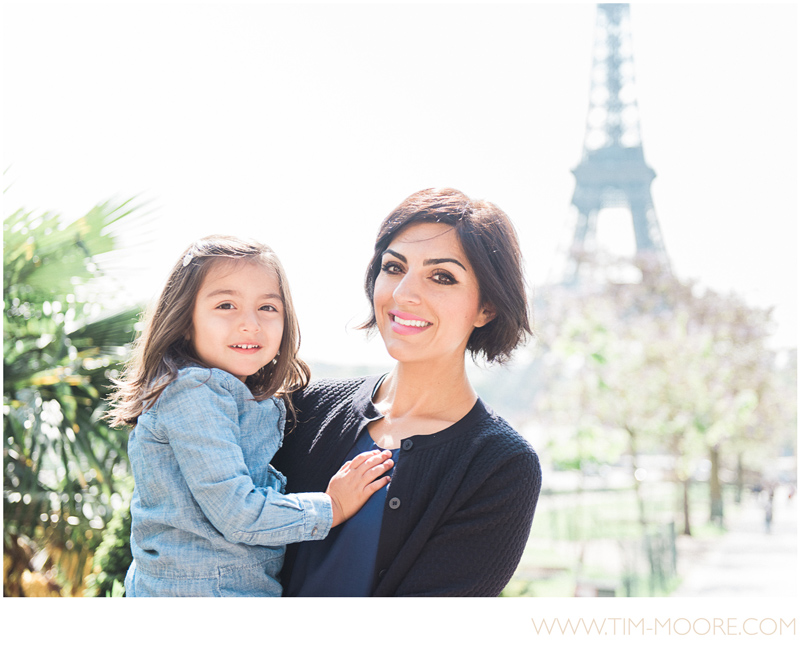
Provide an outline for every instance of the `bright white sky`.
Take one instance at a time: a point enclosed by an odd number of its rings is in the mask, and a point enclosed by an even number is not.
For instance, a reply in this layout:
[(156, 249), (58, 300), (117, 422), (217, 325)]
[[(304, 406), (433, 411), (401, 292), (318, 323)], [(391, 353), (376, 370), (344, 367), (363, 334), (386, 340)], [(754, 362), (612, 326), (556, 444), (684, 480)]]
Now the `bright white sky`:
[[(138, 195), (149, 202), (159, 225), (156, 240), (136, 253), (139, 272), (123, 278), (125, 299), (149, 299), (159, 292), (168, 268), (192, 239), (216, 232), (252, 236), (274, 247), (289, 274), (303, 334), (303, 356), (314, 362), (388, 362), (380, 340), (365, 343), (363, 334), (348, 329), (367, 313), (361, 282), (379, 221), (410, 193), (430, 186), (450, 186), (497, 203), (517, 224), (532, 286), (543, 283), (571, 235), (574, 180), (570, 171), (580, 160), (588, 98), (595, 11), (594, 4), (264, 4), (119, 3), (47, 5), (28, 1), (5, 4), (2, 25), (3, 80), (2, 165), (5, 170), (5, 209), (49, 209), (75, 218), (102, 200)], [(675, 272), (722, 291), (737, 291), (753, 304), (776, 307), (777, 345), (797, 345), (797, 7), (793, 4), (634, 4), (631, 10), (641, 124), (646, 159), (658, 175), (652, 187), (656, 210)], [(632, 238), (632, 229), (610, 217), (606, 228)]]

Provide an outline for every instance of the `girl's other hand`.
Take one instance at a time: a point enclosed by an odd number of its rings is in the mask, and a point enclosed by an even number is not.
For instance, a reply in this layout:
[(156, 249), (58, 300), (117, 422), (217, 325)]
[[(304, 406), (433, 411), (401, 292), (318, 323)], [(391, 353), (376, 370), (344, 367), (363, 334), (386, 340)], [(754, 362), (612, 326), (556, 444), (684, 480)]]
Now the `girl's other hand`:
[(344, 464), (340, 469), (331, 479), (325, 493), (332, 499), (333, 521), (332, 526), (336, 526), (353, 516), (366, 502), (370, 496), (388, 484), (391, 479), (387, 476), (380, 476), (393, 466), (392, 454), (391, 450), (375, 450), (362, 453)]

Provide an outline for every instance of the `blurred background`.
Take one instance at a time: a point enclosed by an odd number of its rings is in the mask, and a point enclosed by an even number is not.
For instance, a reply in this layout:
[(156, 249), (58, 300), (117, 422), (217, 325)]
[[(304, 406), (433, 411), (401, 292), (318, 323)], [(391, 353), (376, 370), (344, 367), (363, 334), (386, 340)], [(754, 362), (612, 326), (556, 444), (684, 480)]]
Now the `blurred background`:
[[(2, 19), (4, 267), (4, 596), (118, 596), (128, 562), (130, 480), (125, 450), (127, 432), (108, 429), (101, 420), (108, 383), (125, 358), (143, 307), (159, 293), (169, 268), (193, 239), (217, 232), (253, 237), (273, 246), (287, 269), (303, 335), (301, 351), (316, 377), (386, 372), (392, 363), (380, 342), (352, 329), (368, 314), (361, 283), (379, 221), (409, 194), (426, 187), (450, 186), (497, 204), (515, 221), (526, 263), (537, 336), (504, 368), (469, 366), (478, 394), (537, 447), (545, 480), (528, 548), (505, 596), (636, 596), (753, 594), (752, 570), (765, 594), (796, 596), (797, 69), (797, 8), (792, 4), (442, 4), (101, 3), (4, 3)], [(743, 569), (724, 582), (714, 567), (728, 566), (734, 550)]]

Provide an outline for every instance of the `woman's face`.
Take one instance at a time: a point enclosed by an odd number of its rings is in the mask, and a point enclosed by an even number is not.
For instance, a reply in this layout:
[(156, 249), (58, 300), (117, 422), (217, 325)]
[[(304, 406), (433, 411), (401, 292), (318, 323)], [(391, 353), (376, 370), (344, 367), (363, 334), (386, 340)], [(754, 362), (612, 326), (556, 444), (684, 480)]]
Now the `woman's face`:
[(466, 346), (473, 329), (485, 325), (493, 316), (493, 311), (480, 307), (478, 282), (456, 233), (452, 226), (439, 223), (418, 223), (405, 228), (391, 242), (381, 259), (381, 270), (375, 282), (373, 301), (377, 325), (390, 356), (401, 362), (434, 361), (463, 361)]

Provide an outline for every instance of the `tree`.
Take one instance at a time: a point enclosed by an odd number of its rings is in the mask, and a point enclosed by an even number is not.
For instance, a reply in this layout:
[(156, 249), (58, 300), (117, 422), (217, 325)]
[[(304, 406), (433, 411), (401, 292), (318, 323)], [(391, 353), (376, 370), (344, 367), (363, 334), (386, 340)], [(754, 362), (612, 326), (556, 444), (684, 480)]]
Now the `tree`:
[(4, 220), (4, 378), (3, 382), (4, 470), (4, 595), (79, 595), (95, 549), (115, 508), (122, 506), (129, 492), (125, 432), (112, 429), (101, 419), (110, 382), (134, 336), (140, 310), (139, 306), (106, 313), (101, 309), (102, 292), (97, 283), (104, 277), (103, 256), (116, 248), (124, 228), (140, 222), (141, 210), (127, 203), (98, 205), (83, 217), (66, 225), (58, 214), (17, 211)]
[[(710, 456), (713, 472), (718, 471), (720, 450), (761, 442), (772, 432), (754, 433), (753, 424), (759, 403), (767, 403), (774, 370), (774, 355), (766, 345), (771, 326), (771, 312), (746, 306), (736, 295), (724, 296), (678, 280), (642, 263), (639, 282), (617, 283), (604, 278), (572, 288), (554, 288), (539, 304), (544, 366), (553, 372), (539, 398), (542, 407), (573, 418), (577, 430), (587, 431), (590, 423), (609, 432), (625, 432), (635, 472), (640, 450), (668, 450), (675, 459), (675, 478), (683, 487), (684, 534), (690, 534), (689, 489), (693, 465), (703, 456)], [(721, 496), (718, 474), (711, 473), (711, 516), (721, 518)], [(645, 521), (645, 505), (638, 490), (639, 482), (635, 479), (641, 522)]]

